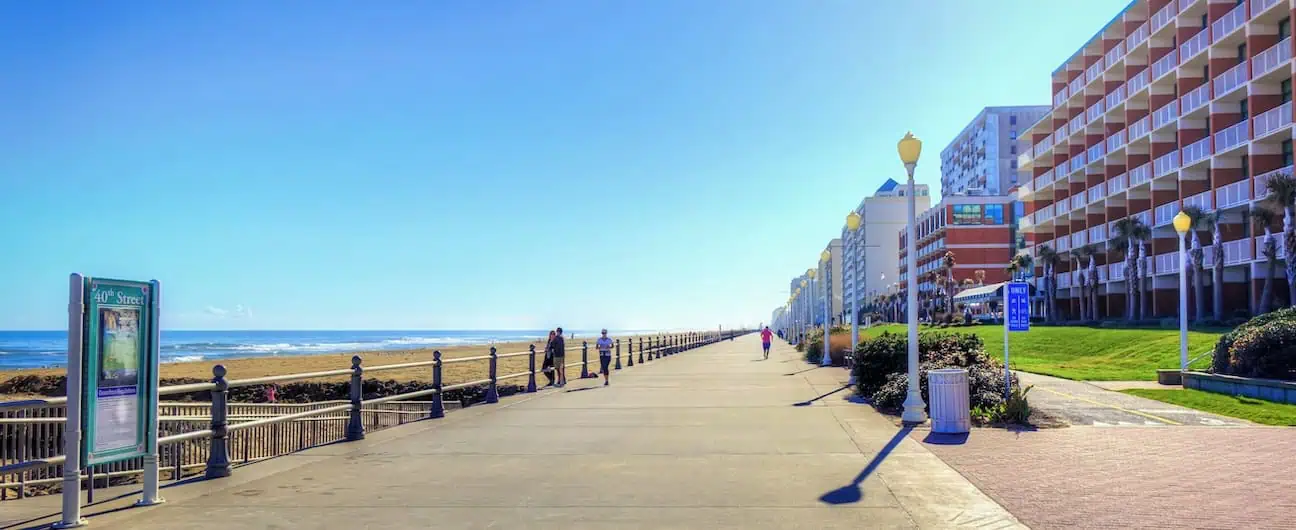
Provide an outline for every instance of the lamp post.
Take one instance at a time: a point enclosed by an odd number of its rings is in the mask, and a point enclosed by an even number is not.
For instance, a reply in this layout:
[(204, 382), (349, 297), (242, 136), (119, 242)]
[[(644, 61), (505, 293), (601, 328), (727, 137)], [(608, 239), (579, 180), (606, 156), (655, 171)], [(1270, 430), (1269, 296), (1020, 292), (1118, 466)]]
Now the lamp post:
[[(805, 337), (807, 322), (807, 315), (806, 310), (809, 297), (806, 299), (801, 301), (800, 315), (801, 323), (801, 328), (799, 332), (798, 344), (802, 343)], [(808, 284), (808, 280), (804, 279), (800, 281), (800, 287), (797, 291), (798, 298), (804, 288), (805, 290)]]
[(820, 256), (820, 261), (825, 270), (825, 274), (821, 281), (823, 284), (824, 297), (823, 304), (824, 315), (823, 334), (823, 350), (821, 360), (821, 366), (831, 366), (830, 344), (831, 324), (831, 281), (830, 277), (831, 269), (831, 254), (829, 250), (825, 249)]
[(926, 419), (925, 404), (922, 398), (919, 380), (919, 365), (917, 310), (916, 235), (916, 216), (914, 172), (921, 153), (922, 142), (910, 132), (899, 141), (897, 147), (898, 153), (907, 173), (908, 180), (907, 207), (906, 268), (908, 277), (907, 302), (908, 346), (908, 389), (901, 421), (912, 424), (923, 423)]
[[(1173, 217), (1173, 226), (1179, 237), (1179, 248), (1180, 260), (1179, 283), (1180, 302), (1179, 306), (1180, 334), (1180, 349), (1181, 371), (1188, 371), (1187, 317), (1188, 312), (1187, 305), (1187, 278), (1186, 273), (1188, 266), (1188, 259), (1185, 248), (1186, 244), (1186, 237), (1191, 227), (1192, 221), (1189, 215), (1181, 211)], [(1222, 265), (1216, 263), (1217, 267)]]
[[(858, 294), (861, 272), (857, 263), (855, 263), (854, 284), (850, 298), (850, 308), (851, 336), (849, 341), (849, 346), (853, 352), (858, 342), (858, 314), (856, 304)], [(861, 224), (861, 217), (857, 212), (852, 211), (846, 216), (846, 227), (852, 233), (857, 232)], [(858, 238), (858, 235), (853, 235), (854, 238)]]

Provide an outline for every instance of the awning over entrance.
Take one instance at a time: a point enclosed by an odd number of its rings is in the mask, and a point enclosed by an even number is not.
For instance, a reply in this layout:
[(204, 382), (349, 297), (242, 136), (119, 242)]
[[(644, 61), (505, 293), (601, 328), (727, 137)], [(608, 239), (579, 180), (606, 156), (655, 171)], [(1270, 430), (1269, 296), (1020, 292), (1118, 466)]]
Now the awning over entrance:
[[(1000, 283), (967, 289), (955, 295), (954, 300), (957, 303), (982, 303), (990, 301), (1002, 301), (1004, 294), (1003, 290), (1004, 286), (1007, 282)], [(1036, 293), (1036, 287), (1032, 284), (1028, 282), (1030, 296), (1034, 297)]]

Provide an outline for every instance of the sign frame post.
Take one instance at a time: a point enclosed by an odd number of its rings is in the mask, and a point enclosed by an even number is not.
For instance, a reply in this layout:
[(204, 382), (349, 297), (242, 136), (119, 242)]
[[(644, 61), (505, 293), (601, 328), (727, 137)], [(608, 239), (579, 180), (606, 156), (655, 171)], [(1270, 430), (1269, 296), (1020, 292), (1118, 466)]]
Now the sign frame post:
[(80, 472), (83, 467), (141, 457), (144, 462), (142, 499), (135, 506), (148, 506), (165, 502), (159, 495), (158, 428), (160, 313), (160, 282), (154, 280), (147, 282), (94, 278), (72, 273), (69, 284), (68, 358), (67, 379), (67, 422), (65, 428), (65, 462), (63, 478), (62, 517), (56, 528), (72, 528), (88, 524), (80, 515)]
[(1006, 400), (1011, 393), (1011, 382), (1009, 337), (1011, 332), (1029, 332), (1029, 283), (1014, 280), (1005, 283), (1003, 299), (1004, 311), (1004, 372), (1005, 384), (1004, 395)]

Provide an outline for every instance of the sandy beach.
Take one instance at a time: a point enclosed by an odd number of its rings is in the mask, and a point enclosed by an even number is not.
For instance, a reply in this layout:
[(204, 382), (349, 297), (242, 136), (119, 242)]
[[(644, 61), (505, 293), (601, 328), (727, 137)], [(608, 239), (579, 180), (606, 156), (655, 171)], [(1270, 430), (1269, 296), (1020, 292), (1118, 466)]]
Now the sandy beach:
[[(211, 379), (213, 365), (222, 364), (228, 369), (227, 378), (233, 380), (295, 373), (314, 372), (349, 368), (352, 355), (359, 355), (363, 360), (363, 366), (379, 366), (433, 360), (433, 351), (441, 350), (443, 360), (488, 355), (490, 345), (459, 346), (405, 350), (239, 358), (205, 361), (165, 363), (160, 366), (162, 379), (177, 378)], [(443, 370), (444, 384), (448, 385), (488, 378), (488, 360), (445, 364)], [(415, 368), (378, 372), (365, 377), (384, 380), (431, 382), (432, 367)], [(21, 375), (60, 376), (65, 374), (64, 368), (38, 368), (40, 369), (0, 370), (0, 384)], [(581, 359), (578, 347), (583, 340), (590, 340), (590, 362), (592, 372), (598, 369), (597, 354), (593, 346), (593, 338), (579, 337), (568, 341), (567, 363), (577, 362)], [(543, 341), (499, 343), (495, 345), (500, 355), (517, 352), (525, 352), (532, 343), (537, 347), (537, 370), (542, 359)], [(524, 356), (500, 359), (498, 371), (500, 376), (526, 372), (528, 368), (528, 357)], [(345, 376), (304, 380), (314, 382), (347, 380)], [(525, 384), (526, 378), (519, 378), (505, 383)], [(0, 399), (11, 399), (24, 396), (0, 394)], [(623, 339), (623, 355), (625, 354), (624, 337), (613, 337)], [(579, 376), (579, 368), (575, 368), (574, 375)]]

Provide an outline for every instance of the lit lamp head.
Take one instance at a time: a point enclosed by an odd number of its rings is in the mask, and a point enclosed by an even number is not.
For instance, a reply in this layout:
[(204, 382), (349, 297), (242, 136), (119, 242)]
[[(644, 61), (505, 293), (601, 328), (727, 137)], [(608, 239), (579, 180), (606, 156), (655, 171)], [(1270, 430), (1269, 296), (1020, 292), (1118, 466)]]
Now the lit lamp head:
[(827, 262), (831, 259), (831, 253), (827, 250), (825, 250), (821, 252), (821, 256), (820, 257), (822, 262), (826, 263)]
[(907, 132), (905, 136), (898, 142), (898, 152), (903, 164), (907, 166), (916, 165), (921, 153), (922, 142), (910, 132)]
[(1191, 227), (1192, 222), (1190, 216), (1183, 211), (1181, 211), (1173, 217), (1173, 224), (1174, 228), (1178, 234), (1183, 235), (1187, 233)]
[[(807, 271), (807, 275), (810, 279), (814, 279), (816, 276), (817, 271), (814, 269), (808, 269)], [(804, 279), (803, 282), (804, 284)]]
[(859, 229), (861, 223), (861, 219), (860, 215), (856, 212), (852, 211), (846, 218), (846, 227), (851, 231), (855, 231)]

